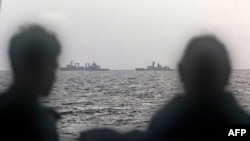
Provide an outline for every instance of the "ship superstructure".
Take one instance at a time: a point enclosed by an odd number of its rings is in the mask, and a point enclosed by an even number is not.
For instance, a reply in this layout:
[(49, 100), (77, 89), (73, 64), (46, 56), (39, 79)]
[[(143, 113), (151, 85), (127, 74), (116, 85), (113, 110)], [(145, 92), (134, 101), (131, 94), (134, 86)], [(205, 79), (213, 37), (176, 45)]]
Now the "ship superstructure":
[(158, 63), (156, 64), (158, 65), (155, 65), (155, 61), (153, 61), (151, 66), (147, 66), (146, 70), (145, 68), (136, 68), (137, 71), (145, 71), (149, 70), (154, 71), (168, 71), (172, 69), (168, 66), (163, 66)]
[(72, 60), (69, 65), (68, 63), (65, 67), (58, 68), (60, 69), (58, 70), (65, 71), (107, 71), (111, 69), (104, 68), (106, 69), (102, 68), (94, 62), (92, 64), (88, 63), (85, 64), (85, 66), (81, 66), (80, 63), (74, 63)]

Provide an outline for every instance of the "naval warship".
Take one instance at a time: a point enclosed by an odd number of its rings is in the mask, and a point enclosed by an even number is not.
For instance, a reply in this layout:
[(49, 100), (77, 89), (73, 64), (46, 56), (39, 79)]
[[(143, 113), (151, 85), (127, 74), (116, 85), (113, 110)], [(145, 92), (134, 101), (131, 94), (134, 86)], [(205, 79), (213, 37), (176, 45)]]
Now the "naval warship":
[(69, 65), (68, 63), (65, 67), (62, 67), (58, 69), (61, 71), (107, 71), (111, 69), (103, 68), (102, 68), (94, 62), (92, 64), (88, 63), (85, 64), (85, 67), (80, 65), (80, 63), (74, 63), (72, 60)]
[(137, 71), (168, 71), (173, 70), (168, 66), (161, 66), (158, 62), (156, 67), (155, 65), (155, 61), (153, 61), (151, 66), (147, 66), (147, 68), (136, 68)]

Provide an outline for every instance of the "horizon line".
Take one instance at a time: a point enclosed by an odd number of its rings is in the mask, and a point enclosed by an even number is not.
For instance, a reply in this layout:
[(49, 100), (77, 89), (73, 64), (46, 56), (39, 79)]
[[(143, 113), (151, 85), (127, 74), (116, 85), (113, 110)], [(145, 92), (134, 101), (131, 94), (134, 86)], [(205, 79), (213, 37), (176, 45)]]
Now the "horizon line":
[[(137, 71), (134, 69), (111, 69), (108, 71)], [(10, 69), (0, 69), (0, 71), (13, 71)], [(232, 69), (233, 71), (236, 70), (250, 70), (250, 68), (246, 69)], [(170, 70), (174, 70), (174, 71), (179, 69), (172, 69)], [(57, 70), (59, 69), (58, 67)]]

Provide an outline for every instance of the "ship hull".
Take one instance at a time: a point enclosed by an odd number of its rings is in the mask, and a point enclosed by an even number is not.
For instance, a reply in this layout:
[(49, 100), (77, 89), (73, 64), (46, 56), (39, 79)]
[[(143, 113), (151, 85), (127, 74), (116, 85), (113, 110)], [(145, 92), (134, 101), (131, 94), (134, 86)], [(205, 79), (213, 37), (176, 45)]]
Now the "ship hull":
[(108, 71), (111, 69), (69, 69), (63, 68), (59, 68), (60, 71)]
[(139, 68), (134, 69), (137, 71), (173, 71), (173, 69), (149, 69)]

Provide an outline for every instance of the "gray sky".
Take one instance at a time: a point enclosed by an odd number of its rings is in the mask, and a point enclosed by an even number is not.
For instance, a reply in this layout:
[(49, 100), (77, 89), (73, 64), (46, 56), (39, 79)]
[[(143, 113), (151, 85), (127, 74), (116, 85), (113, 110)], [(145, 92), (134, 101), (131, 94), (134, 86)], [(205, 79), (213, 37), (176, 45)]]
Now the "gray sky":
[(60, 65), (63, 66), (73, 60), (82, 64), (89, 62), (95, 61), (104, 68), (119, 69), (133, 69), (136, 67), (145, 67), (150, 64), (154, 60), (164, 65), (175, 67), (180, 57), (187, 42), (192, 36), (201, 34), (214, 33), (225, 42), (232, 57), (234, 68), (239, 69), (250, 69), (250, 49), (250, 19), (249, 15), (250, 11), (250, 0), (158, 0), (2, 0), (0, 15), (0, 69), (9, 69), (8, 62), (7, 47), (10, 36), (16, 31), (18, 26), (28, 23), (39, 23), (56, 32), (63, 46), (63, 52), (60, 58)]

